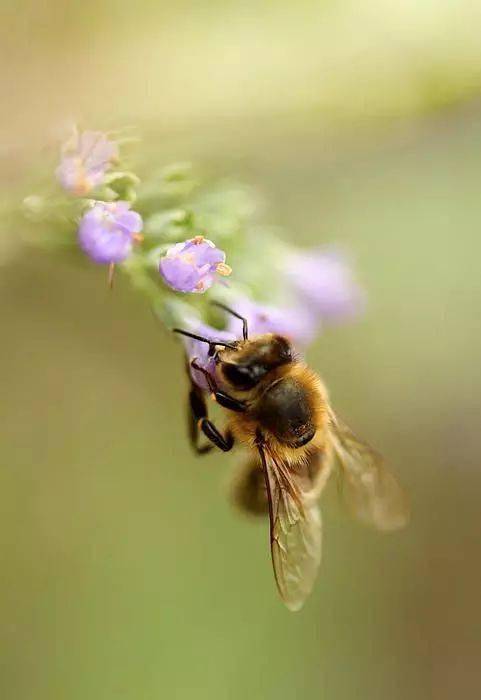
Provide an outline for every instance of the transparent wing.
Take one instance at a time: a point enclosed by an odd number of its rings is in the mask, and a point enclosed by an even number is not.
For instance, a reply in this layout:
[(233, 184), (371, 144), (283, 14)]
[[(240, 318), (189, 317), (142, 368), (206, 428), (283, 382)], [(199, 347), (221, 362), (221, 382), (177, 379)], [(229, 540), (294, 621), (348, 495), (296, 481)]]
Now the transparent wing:
[(405, 493), (395, 478), (384, 466), (382, 457), (366, 444), (358, 439), (352, 432), (338, 417), (331, 413), (330, 420), (330, 429), (333, 448), (341, 466), (341, 493), (348, 510), (359, 521), (385, 531), (395, 530), (405, 526), (409, 519), (409, 503)]
[[(245, 513), (256, 516), (269, 514), (268, 499), (263, 466), (259, 455), (250, 455), (249, 459), (238, 464), (230, 484), (230, 493), (233, 503)], [(292, 479), (305, 494), (309, 494), (310, 500), (318, 500), (330, 474), (331, 468), (331, 460), (323, 458), (320, 452), (311, 454), (308, 462), (299, 463), (289, 469), (293, 471)]]
[(278, 590), (286, 606), (293, 611), (299, 610), (312, 590), (321, 559), (321, 541), (322, 534), (320, 509), (311, 491), (306, 490), (306, 475), (299, 469), (294, 470), (271, 455), (265, 445), (259, 448), (266, 484), (269, 508), (271, 549), (274, 572)]

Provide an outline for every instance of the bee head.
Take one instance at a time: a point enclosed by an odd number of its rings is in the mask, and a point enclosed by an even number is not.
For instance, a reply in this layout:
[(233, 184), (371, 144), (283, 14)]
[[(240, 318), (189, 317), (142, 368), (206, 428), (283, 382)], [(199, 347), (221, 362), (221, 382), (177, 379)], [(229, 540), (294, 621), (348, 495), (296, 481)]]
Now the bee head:
[(217, 353), (218, 370), (225, 384), (239, 391), (247, 391), (255, 387), (271, 372), (281, 366), (291, 363), (293, 359), (293, 355), (291, 345), (285, 337), (274, 334), (264, 334), (253, 339), (237, 342), (235, 349), (227, 348)]

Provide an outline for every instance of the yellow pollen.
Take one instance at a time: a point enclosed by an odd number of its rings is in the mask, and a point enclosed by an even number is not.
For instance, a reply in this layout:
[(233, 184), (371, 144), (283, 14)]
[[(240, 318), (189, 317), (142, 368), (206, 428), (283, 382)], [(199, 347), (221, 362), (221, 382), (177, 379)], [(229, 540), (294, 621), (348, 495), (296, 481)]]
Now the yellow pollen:
[(201, 244), (205, 239), (204, 236), (200, 235), (196, 236), (192, 239), (192, 241), (193, 243), (197, 245)]
[(225, 276), (229, 276), (232, 272), (232, 268), (228, 265), (224, 263), (219, 263), (216, 268), (217, 271), (220, 275)]

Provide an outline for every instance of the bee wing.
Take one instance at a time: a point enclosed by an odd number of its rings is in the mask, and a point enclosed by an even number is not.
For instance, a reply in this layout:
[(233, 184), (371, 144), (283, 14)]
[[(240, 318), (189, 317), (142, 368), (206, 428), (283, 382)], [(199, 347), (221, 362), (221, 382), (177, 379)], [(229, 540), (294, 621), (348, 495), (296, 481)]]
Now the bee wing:
[[(230, 493), (233, 503), (245, 513), (256, 516), (268, 514), (268, 498), (263, 467), (259, 455), (251, 455), (248, 460), (240, 463), (235, 471), (230, 486)], [(319, 452), (312, 453), (307, 463), (300, 463), (294, 467), (294, 480), (302, 480), (302, 490), (307, 494), (311, 500), (318, 500), (331, 472), (331, 460)]]
[(271, 454), (265, 445), (258, 445), (266, 484), (269, 508), (271, 552), (276, 583), (281, 597), (288, 608), (293, 611), (299, 610), (312, 589), (321, 560), (321, 539), (322, 535), (320, 510), (316, 500), (309, 491), (302, 490), (303, 480), (299, 474), (286, 464), (282, 463)]
[(385, 468), (382, 457), (365, 443), (359, 440), (345, 424), (331, 411), (330, 422), (330, 430), (333, 447), (341, 466), (341, 491), (343, 499), (351, 515), (363, 523), (385, 531), (395, 530), (405, 526), (409, 519), (409, 504), (406, 494), (393, 475)]

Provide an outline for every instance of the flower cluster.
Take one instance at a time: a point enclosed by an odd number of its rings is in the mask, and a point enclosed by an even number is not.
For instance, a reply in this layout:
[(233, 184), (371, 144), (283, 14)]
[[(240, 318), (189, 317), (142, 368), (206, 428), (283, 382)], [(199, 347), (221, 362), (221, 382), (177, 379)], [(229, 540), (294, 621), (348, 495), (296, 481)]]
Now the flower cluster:
[[(108, 265), (111, 277), (116, 264), (129, 277), (134, 286), (147, 294), (156, 313), (167, 326), (180, 326), (197, 335), (226, 342), (242, 337), (239, 319), (222, 315), (207, 302), (209, 297), (228, 304), (248, 320), (250, 335), (277, 333), (289, 337), (302, 352), (325, 325), (353, 319), (363, 310), (364, 295), (354, 278), (348, 261), (341, 252), (326, 247), (305, 251), (288, 246), (253, 222), (257, 199), (244, 187), (222, 184), (208, 190), (196, 181), (186, 164), (171, 166), (155, 174), (150, 181), (142, 183), (136, 175), (121, 165), (121, 139), (98, 131), (75, 132), (62, 148), (56, 176), (65, 193), (62, 222), (70, 220), (77, 231), (77, 245), (94, 263)], [(215, 366), (206, 343), (183, 336), (186, 354), (209, 372), (215, 373)], [(36, 215), (49, 209), (41, 197), (32, 194), (25, 202)], [(202, 388), (206, 388), (205, 375), (192, 369), (192, 377)], [(64, 222), (59, 235), (63, 244), (69, 232)]]

